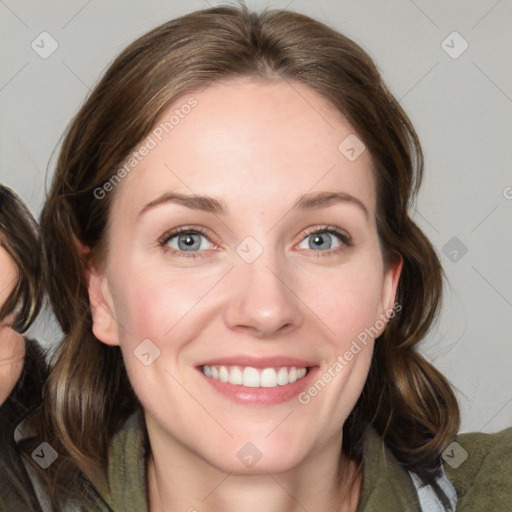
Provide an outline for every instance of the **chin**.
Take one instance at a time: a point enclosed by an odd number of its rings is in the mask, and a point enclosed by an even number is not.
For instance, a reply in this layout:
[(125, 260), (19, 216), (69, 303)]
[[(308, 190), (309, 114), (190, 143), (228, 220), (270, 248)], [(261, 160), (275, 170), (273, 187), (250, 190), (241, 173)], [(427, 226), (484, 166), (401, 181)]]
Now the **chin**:
[(252, 475), (272, 473), (281, 473), (293, 470), (302, 463), (305, 456), (304, 445), (302, 445), (300, 451), (281, 443), (251, 441), (246, 438), (242, 441), (231, 440), (228, 446), (224, 446), (221, 452), (215, 453), (208, 453), (198, 454), (209, 464), (224, 472), (233, 474), (246, 475)]

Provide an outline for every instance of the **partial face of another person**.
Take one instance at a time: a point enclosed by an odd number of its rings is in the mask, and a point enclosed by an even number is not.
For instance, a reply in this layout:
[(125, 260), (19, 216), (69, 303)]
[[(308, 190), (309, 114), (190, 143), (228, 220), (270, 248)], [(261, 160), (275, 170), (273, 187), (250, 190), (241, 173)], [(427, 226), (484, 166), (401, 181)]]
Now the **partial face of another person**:
[[(12, 314), (0, 320), (0, 405), (4, 403), (14, 388), (21, 372), (23, 365), (24, 345), (23, 338), (13, 331), (10, 327), (13, 315)], [(2, 308), (15, 288), (18, 277), (18, 270), (14, 261), (6, 250), (0, 246), (0, 308)]]
[[(18, 277), (18, 270), (14, 261), (7, 251), (0, 245), (0, 308), (3, 307), (16, 285)], [(0, 319), (0, 325), (6, 325), (10, 319), (9, 318)]]
[[(331, 105), (305, 85), (235, 80), (210, 85), (205, 90), (179, 98), (161, 118), (165, 123), (192, 95), (198, 103), (162, 137), (133, 170), (115, 187), (108, 231), (108, 251), (104, 264), (91, 274), (90, 289), (95, 335), (106, 344), (120, 345), (131, 383), (145, 410), (149, 431), (172, 444), (174, 451), (228, 472), (241, 473), (286, 471), (312, 461), (321, 451), (341, 449), (342, 427), (360, 395), (368, 374), (374, 341), (359, 335), (372, 328), (383, 330), (382, 317), (393, 307), (400, 266), (384, 267), (376, 226), (376, 189), (368, 150), (351, 162), (337, 146), (355, 131)], [(174, 194), (208, 196), (217, 200), (188, 202), (172, 200)], [(331, 194), (330, 201), (313, 201), (319, 193)]]

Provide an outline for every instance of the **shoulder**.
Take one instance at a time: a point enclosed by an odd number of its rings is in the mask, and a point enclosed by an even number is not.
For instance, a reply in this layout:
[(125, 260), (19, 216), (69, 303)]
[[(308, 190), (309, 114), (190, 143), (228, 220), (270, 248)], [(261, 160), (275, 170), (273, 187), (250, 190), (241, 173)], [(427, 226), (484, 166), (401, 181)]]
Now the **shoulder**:
[[(33, 504), (32, 510), (40, 512), (113, 512), (101, 495), (99, 500), (82, 497), (78, 498), (64, 497), (56, 505), (52, 501), (50, 488), (53, 484), (55, 473), (49, 478), (45, 478), (49, 469), (62, 455), (56, 451), (51, 444), (40, 437), (34, 425), (39, 419), (38, 414), (42, 409), (33, 412), (20, 423), (15, 429), (16, 449), (16, 456), (27, 478), (23, 484)], [(30, 509), (16, 506), (16, 501), (11, 498), (7, 501), (5, 510), (0, 507), (0, 512), (17, 512)], [(70, 466), (65, 478), (72, 478), (79, 477), (79, 473), (76, 467)]]
[(25, 344), (25, 352), (23, 368), (14, 388), (0, 409), (0, 509), (7, 512), (18, 510), (27, 510), (28, 503), (36, 501), (35, 492), (29, 475), (23, 461), (17, 441), (18, 426), (38, 408), (42, 399), (42, 389), (47, 373), (47, 369), (44, 352), (35, 340), (24, 338)]
[(501, 431), (489, 434), (476, 432), (459, 434), (454, 440), (443, 452), (443, 465), (448, 478), (454, 486), (457, 492), (459, 506), (464, 510), (510, 510), (512, 506), (512, 426)]
[(20, 416), (13, 418), (11, 414), (8, 419), (12, 424), (13, 429), (20, 420), (39, 405), (42, 399), (42, 389), (48, 373), (48, 365), (45, 351), (37, 341), (28, 338), (24, 338), (25, 346), (25, 351), (23, 367), (21, 373), (15, 386), (2, 408), (12, 408), (12, 413)]

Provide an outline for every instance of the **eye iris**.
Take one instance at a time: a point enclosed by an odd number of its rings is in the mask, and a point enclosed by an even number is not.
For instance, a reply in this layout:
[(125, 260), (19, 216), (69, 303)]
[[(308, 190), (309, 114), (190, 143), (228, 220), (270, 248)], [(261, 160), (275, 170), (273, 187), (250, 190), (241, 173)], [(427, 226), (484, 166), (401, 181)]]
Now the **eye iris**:
[[(195, 235), (189, 234), (180, 235), (178, 239), (178, 245), (180, 249), (187, 248), (193, 248), (198, 249), (200, 245), (200, 241), (196, 242), (194, 241), (193, 236)], [(181, 244), (183, 240), (185, 245), (184, 248)]]
[[(313, 245), (314, 243), (315, 247), (319, 247), (319, 246), (324, 240), (324, 236), (326, 235), (319, 234), (315, 234), (313, 237)], [(330, 239), (330, 235), (327, 234), (328, 239)], [(330, 243), (328, 248), (327, 246), (327, 249), (330, 248)], [(316, 243), (319, 241), (319, 244)]]

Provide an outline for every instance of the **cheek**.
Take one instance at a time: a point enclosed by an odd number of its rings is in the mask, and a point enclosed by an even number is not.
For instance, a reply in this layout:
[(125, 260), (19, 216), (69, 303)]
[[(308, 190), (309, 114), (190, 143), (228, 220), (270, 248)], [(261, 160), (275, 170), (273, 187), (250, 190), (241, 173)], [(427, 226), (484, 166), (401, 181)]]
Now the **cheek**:
[[(198, 295), (194, 286), (186, 286), (184, 278), (165, 278), (164, 273), (141, 267), (137, 272), (132, 272), (133, 278), (116, 280), (117, 285), (112, 292), (115, 309), (115, 315), (119, 325), (119, 342), (129, 379), (139, 399), (147, 410), (157, 412), (161, 406), (162, 393), (176, 407), (182, 407), (183, 403), (179, 388), (173, 385), (174, 381), (169, 376), (168, 370), (175, 375), (176, 361), (188, 339), (182, 328), (187, 322), (180, 323), (193, 307)], [(155, 396), (155, 388), (161, 391)]]
[(120, 331), (120, 343), (138, 343), (146, 338), (160, 340), (170, 333), (175, 325), (190, 312), (200, 295), (198, 287), (193, 280), (165, 278), (163, 274), (153, 275), (147, 272), (139, 272), (137, 276), (117, 290), (114, 297), (116, 316), (120, 324), (125, 328)]
[(326, 327), (331, 339), (341, 348), (365, 329), (374, 325), (382, 309), (382, 296), (383, 282), (382, 267), (380, 261), (372, 257), (367, 257), (346, 265), (335, 268), (325, 269), (300, 280), (301, 288), (297, 294), (321, 320)]
[(200, 336), (198, 319), (207, 316), (204, 312), (211, 297), (206, 296), (219, 279), (218, 272), (212, 270), (206, 271), (190, 268), (175, 269), (170, 265), (147, 265), (133, 263), (129, 272), (122, 271), (123, 276), (131, 275), (130, 279), (123, 278), (121, 274), (114, 276), (113, 298), (116, 318), (120, 326), (119, 333), (119, 342), (124, 352), (132, 352), (144, 340), (148, 339), (157, 345), (168, 361), (181, 354), (180, 349), (195, 337)]

